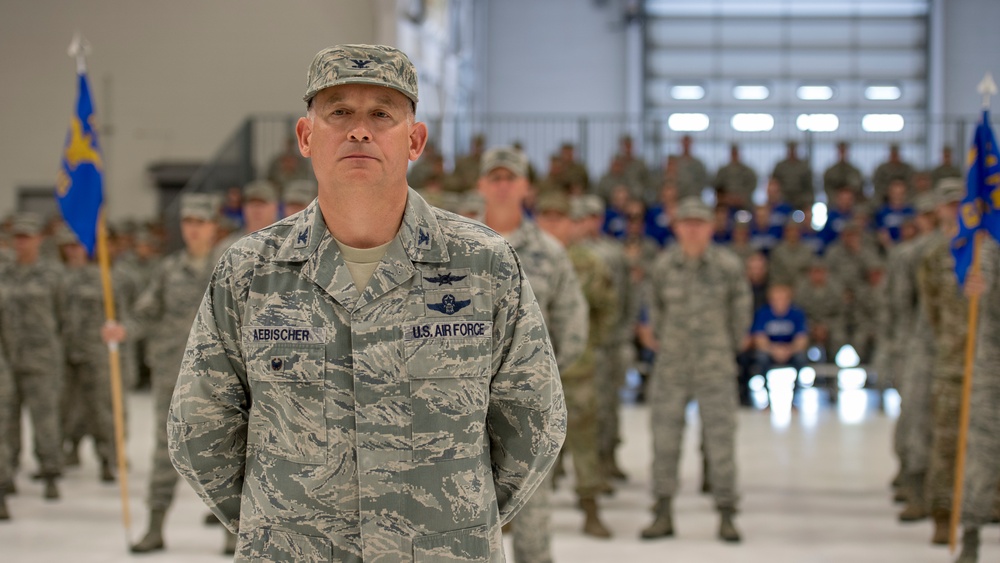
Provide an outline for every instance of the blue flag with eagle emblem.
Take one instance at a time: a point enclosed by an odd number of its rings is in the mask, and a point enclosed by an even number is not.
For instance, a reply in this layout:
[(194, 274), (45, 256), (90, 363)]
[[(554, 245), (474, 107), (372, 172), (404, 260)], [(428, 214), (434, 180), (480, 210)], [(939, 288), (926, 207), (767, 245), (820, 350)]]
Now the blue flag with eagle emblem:
[(85, 71), (78, 72), (78, 95), (76, 107), (65, 142), (57, 185), (57, 198), (63, 218), (87, 250), (89, 255), (93, 256), (97, 237), (98, 218), (103, 199), (103, 165), (97, 135), (92, 101)]
[(960, 285), (964, 285), (967, 272), (973, 260), (973, 239), (976, 232), (984, 227), (995, 238), (1000, 242), (1000, 160), (1000, 155), (990, 123), (988, 110), (984, 110), (982, 120), (977, 127), (968, 159), (969, 165), (967, 176), (967, 192), (961, 203), (959, 210), (959, 231), (952, 241), (951, 248), (955, 261), (956, 275)]

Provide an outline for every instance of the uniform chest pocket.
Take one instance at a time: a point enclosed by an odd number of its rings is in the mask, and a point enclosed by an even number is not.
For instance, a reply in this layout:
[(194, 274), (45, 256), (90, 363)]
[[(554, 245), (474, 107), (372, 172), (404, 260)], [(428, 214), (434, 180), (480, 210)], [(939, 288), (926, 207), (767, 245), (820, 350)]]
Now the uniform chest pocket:
[(485, 423), (491, 373), (491, 339), (487, 330), (483, 336), (410, 339), (405, 341), (406, 366), (412, 404), (412, 444), (414, 461), (437, 461), (467, 458), (480, 455), (486, 446)]
[(247, 369), (253, 400), (249, 426), (249, 443), (266, 453), (293, 462), (308, 464), (324, 464), (327, 458), (328, 443), (325, 398), (326, 344), (270, 344), (251, 347), (247, 362)]

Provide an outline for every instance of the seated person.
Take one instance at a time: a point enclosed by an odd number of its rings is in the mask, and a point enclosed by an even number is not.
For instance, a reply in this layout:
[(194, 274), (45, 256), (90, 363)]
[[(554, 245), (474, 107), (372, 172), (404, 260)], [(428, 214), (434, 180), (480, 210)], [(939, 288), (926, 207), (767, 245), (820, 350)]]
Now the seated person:
[(797, 372), (806, 365), (807, 359), (805, 354), (809, 341), (805, 312), (792, 304), (793, 290), (791, 286), (781, 283), (770, 285), (767, 292), (767, 304), (756, 311), (751, 331), (759, 373), (765, 376), (773, 366), (793, 366)]

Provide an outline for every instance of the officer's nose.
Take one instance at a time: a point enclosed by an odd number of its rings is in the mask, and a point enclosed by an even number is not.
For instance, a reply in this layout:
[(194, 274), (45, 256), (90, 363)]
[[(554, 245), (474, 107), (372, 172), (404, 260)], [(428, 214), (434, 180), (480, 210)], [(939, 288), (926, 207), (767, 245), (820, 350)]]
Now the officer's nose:
[(369, 131), (364, 127), (359, 124), (350, 130), (349, 136), (352, 141), (362, 142), (366, 142), (371, 140), (371, 136)]

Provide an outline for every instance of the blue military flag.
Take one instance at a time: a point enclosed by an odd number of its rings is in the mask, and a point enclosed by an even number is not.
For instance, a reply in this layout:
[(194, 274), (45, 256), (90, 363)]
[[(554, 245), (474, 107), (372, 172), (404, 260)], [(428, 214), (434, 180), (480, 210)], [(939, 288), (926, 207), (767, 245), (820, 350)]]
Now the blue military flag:
[(94, 112), (86, 72), (82, 70), (78, 73), (78, 94), (76, 107), (66, 138), (57, 185), (57, 198), (64, 220), (93, 257), (97, 236), (98, 217), (103, 200), (103, 165), (95, 127)]
[(1000, 241), (1000, 159), (995, 137), (990, 125), (988, 110), (984, 110), (982, 122), (977, 126), (972, 146), (969, 152), (969, 167), (967, 175), (967, 192), (959, 209), (959, 232), (952, 241), (951, 248), (955, 261), (956, 274), (960, 284), (964, 285), (967, 272), (973, 261), (973, 240), (976, 232), (984, 228), (996, 239)]

